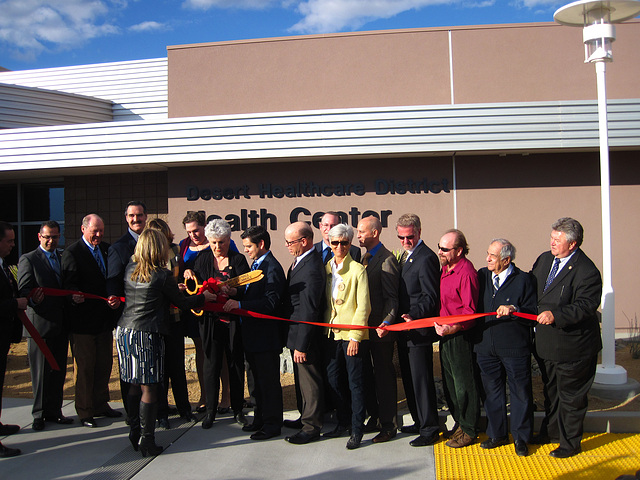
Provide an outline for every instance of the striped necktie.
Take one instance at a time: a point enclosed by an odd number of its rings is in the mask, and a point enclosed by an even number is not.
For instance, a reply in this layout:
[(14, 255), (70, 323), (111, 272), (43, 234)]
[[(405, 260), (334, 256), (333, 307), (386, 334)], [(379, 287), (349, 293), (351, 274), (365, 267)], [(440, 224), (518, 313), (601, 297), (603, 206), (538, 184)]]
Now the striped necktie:
[(545, 284), (543, 292), (545, 292), (551, 284), (557, 274), (559, 268), (560, 260), (561, 259), (556, 258), (553, 265)]

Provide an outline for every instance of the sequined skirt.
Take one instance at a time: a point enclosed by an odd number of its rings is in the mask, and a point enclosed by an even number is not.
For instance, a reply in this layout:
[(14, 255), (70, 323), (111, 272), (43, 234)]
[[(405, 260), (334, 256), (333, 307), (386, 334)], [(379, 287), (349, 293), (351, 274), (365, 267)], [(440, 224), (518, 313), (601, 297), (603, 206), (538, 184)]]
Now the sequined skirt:
[(116, 335), (116, 342), (118, 353), (121, 380), (128, 383), (137, 384), (151, 384), (163, 382), (164, 364), (164, 341), (161, 334), (154, 332), (146, 332), (117, 326)]

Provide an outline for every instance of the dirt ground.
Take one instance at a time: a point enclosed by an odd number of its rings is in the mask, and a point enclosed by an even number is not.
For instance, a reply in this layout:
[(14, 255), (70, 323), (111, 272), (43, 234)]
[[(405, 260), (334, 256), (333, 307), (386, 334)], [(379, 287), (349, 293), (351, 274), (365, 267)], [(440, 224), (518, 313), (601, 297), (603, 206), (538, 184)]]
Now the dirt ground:
[[(4, 398), (33, 398), (32, 394), (28, 360), (26, 339), (17, 344), (13, 344), (9, 354), (3, 394)], [(625, 402), (605, 400), (590, 395), (589, 404), (589, 410), (640, 411), (640, 401), (637, 397)], [(632, 359), (629, 345), (623, 343), (618, 346), (616, 354), (616, 364), (623, 366), (627, 370), (629, 378), (640, 380), (640, 359)], [(293, 374), (281, 374), (281, 382), (283, 389), (284, 410), (292, 410), (296, 408)], [(114, 349), (113, 369), (110, 383), (111, 401), (121, 401), (119, 388), (117, 355)], [(186, 371), (190, 400), (195, 409), (200, 396), (200, 391), (195, 372)], [(70, 400), (74, 399), (73, 364), (70, 354), (69, 356), (64, 393), (64, 398)], [(533, 381), (534, 398), (536, 406), (539, 411), (543, 409), (542, 382), (540, 376), (534, 376)], [(404, 393), (401, 380), (398, 378), (398, 388), (399, 408), (405, 408)], [(440, 376), (440, 366), (437, 353), (434, 353), (434, 368), (436, 377)], [(186, 345), (186, 356), (195, 354), (193, 345)], [(172, 393), (169, 393), (169, 404), (173, 403)], [(245, 398), (249, 397), (245, 386)]]

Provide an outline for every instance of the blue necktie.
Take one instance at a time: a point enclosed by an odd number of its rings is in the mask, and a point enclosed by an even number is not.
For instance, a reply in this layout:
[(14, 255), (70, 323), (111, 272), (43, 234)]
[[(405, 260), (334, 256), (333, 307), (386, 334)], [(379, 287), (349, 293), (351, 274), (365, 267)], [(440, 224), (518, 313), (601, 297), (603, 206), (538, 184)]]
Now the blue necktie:
[(494, 289), (497, 291), (499, 288), (500, 280), (498, 275), (494, 276)]
[(557, 274), (559, 267), (560, 261), (561, 260), (556, 258), (554, 262), (553, 266), (546, 281), (543, 292), (545, 292), (553, 281), (555, 277)]
[(93, 254), (99, 266), (101, 272), (106, 278), (106, 271), (105, 266), (103, 262), (102, 256), (100, 254), (98, 247), (93, 248)]
[(60, 280), (61, 274), (60, 267), (55, 253), (53, 252), (49, 252), (48, 255), (49, 260), (50, 264), (56, 275), (58, 279), (59, 280)]
[(331, 249), (332, 248), (327, 248), (323, 250), (323, 263), (325, 264), (333, 257), (333, 253)]

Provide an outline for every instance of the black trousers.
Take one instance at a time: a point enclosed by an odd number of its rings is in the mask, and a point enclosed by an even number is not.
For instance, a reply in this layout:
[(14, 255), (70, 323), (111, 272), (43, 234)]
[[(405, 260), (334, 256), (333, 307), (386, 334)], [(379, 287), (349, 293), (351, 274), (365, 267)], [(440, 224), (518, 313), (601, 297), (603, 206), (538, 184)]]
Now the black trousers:
[(369, 340), (370, 356), (365, 356), (364, 363), (365, 387), (365, 401), (368, 414), (374, 419), (379, 420), (382, 431), (395, 431), (396, 427), (397, 403), (397, 386), (395, 370), (393, 363), (393, 355), (395, 342), (391, 341), (386, 342)]
[(57, 417), (62, 415), (63, 394), (67, 363), (69, 343), (69, 338), (67, 334), (61, 334), (51, 338), (43, 339), (60, 367), (60, 371), (53, 370), (32, 337), (27, 339), (28, 353), (34, 400), (32, 414), (34, 418)]
[(254, 398), (256, 403), (256, 407), (254, 411), (254, 424), (261, 426), (262, 430), (268, 433), (280, 433), (283, 420), (283, 407), (282, 388), (280, 382), (280, 351), (268, 351), (266, 352), (245, 352), (246, 359), (253, 373), (254, 383)]
[(205, 355), (203, 369), (203, 375), (207, 400), (206, 404), (207, 414), (215, 416), (219, 401), (220, 375), (222, 368), (223, 356), (225, 352), (228, 364), (231, 406), (234, 413), (238, 413), (242, 411), (244, 400), (244, 354), (241, 335), (241, 327), (234, 321), (227, 323), (206, 315), (200, 323), (200, 334)]
[(406, 335), (401, 331), (397, 342), (399, 363), (401, 372), (402, 381), (408, 408), (413, 421), (415, 425), (419, 425), (420, 423), (417, 410), (416, 401), (409, 358), (409, 348), (407, 344)]
[(559, 439), (560, 448), (577, 449), (580, 445), (583, 433), (583, 424), (588, 405), (588, 394), (595, 376), (597, 361), (597, 354), (592, 357), (571, 362), (559, 362), (544, 360), (545, 369), (548, 376), (548, 382), (546, 389), (548, 396), (549, 410), (545, 411), (545, 416), (549, 437), (553, 439)]
[(508, 380), (510, 396), (510, 428), (514, 441), (529, 441), (532, 433), (533, 419), (533, 404), (531, 378), (531, 356), (517, 357), (507, 357), (496, 355), (488, 355), (477, 353), (477, 359), (486, 396), (484, 406), (488, 422), (487, 435), (492, 438), (498, 438), (507, 437), (509, 430), (509, 424), (507, 418), (507, 410), (506, 385)]
[(437, 399), (433, 369), (433, 348), (431, 343), (426, 345), (414, 346), (408, 347), (408, 352), (411, 375), (415, 396), (415, 402), (418, 420), (419, 434), (428, 437), (434, 435), (440, 430), (439, 423), (439, 418), (437, 408)]
[(7, 358), (10, 347), (10, 342), (2, 340), (0, 340), (0, 417), (1, 419), (2, 401), (2, 393), (4, 382), (5, 375), (7, 364)]
[[(351, 425), (353, 434), (362, 434), (366, 412), (365, 405), (363, 364), (365, 357), (369, 355), (368, 348), (369, 341), (360, 342), (358, 353), (352, 356), (347, 355), (347, 349), (350, 342), (346, 340), (333, 340), (326, 350), (326, 366), (331, 396), (337, 412), (338, 422), (341, 426), (347, 427)], [(344, 387), (348, 383), (348, 390)]]
[(164, 364), (165, 368), (163, 385), (158, 392), (158, 418), (168, 417), (168, 401), (167, 397), (169, 389), (169, 383), (170, 381), (176, 406), (180, 415), (184, 415), (191, 412), (191, 406), (189, 401), (185, 365), (184, 328), (181, 322), (170, 322), (170, 334), (164, 336), (165, 348), (165, 360)]

